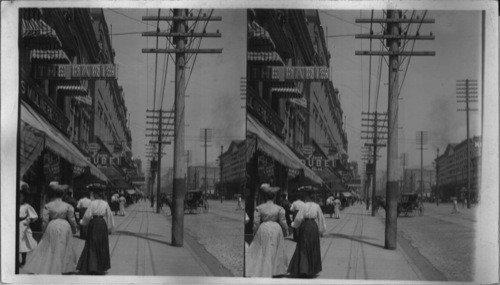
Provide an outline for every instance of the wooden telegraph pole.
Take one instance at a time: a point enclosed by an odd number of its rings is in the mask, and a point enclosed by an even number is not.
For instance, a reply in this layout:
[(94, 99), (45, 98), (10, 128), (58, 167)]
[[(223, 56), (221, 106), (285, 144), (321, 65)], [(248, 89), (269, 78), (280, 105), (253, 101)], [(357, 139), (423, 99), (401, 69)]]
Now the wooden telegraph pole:
[(194, 30), (188, 31), (188, 21), (206, 22), (213, 21), (221, 21), (222, 17), (217, 17), (202, 15), (197, 16), (187, 15), (187, 9), (173, 9), (173, 16), (143, 16), (142, 21), (172, 21), (172, 27), (171, 31), (164, 31), (146, 32), (142, 33), (142, 36), (171, 38), (175, 47), (162, 49), (142, 49), (142, 53), (175, 53), (175, 108), (174, 123), (175, 127), (174, 144), (174, 172), (173, 195), (172, 232), (172, 245), (177, 246), (182, 246), (183, 242), (184, 200), (186, 188), (185, 178), (186, 172), (186, 166), (183, 162), (185, 134), (185, 92), (186, 84), (185, 80), (186, 58), (186, 53), (190, 54), (209, 53), (222, 53), (222, 49), (191, 49), (187, 43), (187, 39), (195, 37), (201, 38), (206, 37), (221, 37), (220, 32), (212, 33), (207, 33), (204, 29), (202, 33), (195, 33)]
[(458, 109), (458, 111), (466, 111), (466, 129), (467, 133), (466, 138), (466, 148), (467, 170), (467, 187), (466, 191), (467, 204), (467, 208), (470, 208), (470, 183), (470, 153), (469, 130), (469, 111), (477, 111), (477, 109), (471, 109), (469, 104), (473, 102), (478, 102), (477, 97), (477, 91), (478, 85), (477, 80), (464, 79), (466, 80), (457, 80), (457, 86), (456, 84), (458, 103), (465, 103), (465, 109)]
[(203, 143), (204, 151), (205, 149), (204, 156), (204, 180), (203, 178), (204, 186), (204, 199), (208, 198), (207, 197), (208, 184), (207, 173), (207, 147), (209, 147), (208, 142), (210, 142), (212, 137), (212, 129), (208, 128), (204, 128), (200, 129), (200, 138)]
[[(385, 125), (387, 122), (387, 113), (380, 113), (376, 112), (368, 113), (363, 112), (362, 115), (366, 116), (361, 121), (367, 121), (367, 124), (362, 124), (362, 127), (374, 128), (371, 130), (361, 131), (367, 135), (361, 139), (371, 140), (371, 143), (365, 143), (364, 146), (371, 147), (373, 151), (372, 156), (373, 169), (372, 176), (372, 197), (371, 201), (372, 209), (372, 216), (376, 216), (376, 170), (377, 160), (380, 156), (378, 154), (378, 147), (383, 147), (387, 146), (379, 141), (387, 139), (387, 125)], [(383, 118), (379, 118), (379, 115), (386, 116)], [(378, 129), (382, 128), (382, 130)]]
[(158, 110), (146, 110), (147, 113), (152, 114), (145, 117), (148, 119), (153, 119), (153, 121), (146, 121), (147, 125), (151, 126), (151, 128), (146, 128), (146, 132), (152, 132), (145, 135), (148, 137), (155, 137), (158, 139), (154, 141), (150, 141), (150, 144), (157, 145), (157, 177), (156, 206), (156, 213), (160, 213), (161, 205), (160, 197), (161, 189), (161, 164), (163, 152), (163, 145), (168, 145), (172, 143), (166, 139), (171, 138), (174, 130), (173, 128), (169, 128), (169, 126), (173, 126), (173, 124), (168, 122), (164, 122), (164, 120), (169, 120), (174, 119), (172, 115), (173, 111), (168, 111), (160, 109)]
[[(413, 12), (411, 18), (402, 17), (402, 11), (398, 10), (387, 10), (386, 18), (378, 18), (356, 19), (355, 23), (379, 23), (384, 26), (383, 33), (375, 34), (371, 29), (369, 34), (361, 34), (355, 35), (355, 38), (362, 39), (373, 39), (386, 40), (386, 48), (389, 50), (379, 51), (355, 51), (356, 55), (367, 55), (388, 56), (389, 75), (388, 98), (388, 130), (387, 153), (387, 164), (386, 213), (385, 244), (385, 249), (396, 249), (397, 239), (397, 202), (399, 193), (398, 184), (398, 169), (397, 165), (398, 157), (398, 101), (400, 92), (398, 70), (401, 65), (399, 59), (400, 56), (404, 56), (403, 62), (407, 57), (409, 65), (409, 57), (414, 56), (434, 56), (435, 52), (424, 51), (424, 52), (412, 51), (404, 51), (408, 41), (425, 40), (433, 40), (434, 36), (432, 34), (428, 36), (414, 35), (407, 35), (408, 28), (403, 34), (401, 24), (407, 24), (408, 27), (413, 24), (434, 23), (434, 19), (425, 19), (425, 12), (422, 18), (415, 16)], [(401, 44), (402, 40), (407, 42)]]
[(416, 142), (417, 146), (420, 146), (416, 149), (420, 150), (421, 154), (421, 158), (420, 177), (420, 189), (421, 199), (423, 199), (424, 195), (424, 189), (423, 170), (423, 150), (427, 149), (423, 147), (427, 144), (428, 138), (428, 133), (425, 131), (418, 131), (416, 137)]

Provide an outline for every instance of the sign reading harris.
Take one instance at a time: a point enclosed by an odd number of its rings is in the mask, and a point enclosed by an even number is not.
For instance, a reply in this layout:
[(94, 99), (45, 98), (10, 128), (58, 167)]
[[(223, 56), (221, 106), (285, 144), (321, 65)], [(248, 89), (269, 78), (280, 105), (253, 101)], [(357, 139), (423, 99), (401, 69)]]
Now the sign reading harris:
[(62, 80), (79, 79), (106, 79), (117, 78), (117, 72), (116, 65), (110, 64), (53, 64), (51, 65), (39, 65), (35, 67), (35, 78), (40, 79), (58, 79)]
[(249, 80), (268, 81), (328, 81), (330, 77), (329, 67), (305, 66), (253, 66), (249, 68)]

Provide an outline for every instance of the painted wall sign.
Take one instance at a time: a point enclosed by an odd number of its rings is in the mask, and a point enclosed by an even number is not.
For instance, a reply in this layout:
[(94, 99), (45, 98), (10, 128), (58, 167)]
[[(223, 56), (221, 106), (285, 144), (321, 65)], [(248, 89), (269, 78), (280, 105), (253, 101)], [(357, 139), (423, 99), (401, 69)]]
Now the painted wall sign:
[(66, 133), (69, 120), (65, 115), (50, 98), (46, 95), (42, 89), (35, 84), (32, 80), (25, 76), (22, 71), (19, 85), (19, 93), (21, 98), (32, 105), (34, 105), (39, 112), (51, 123), (64, 133)]
[(249, 68), (249, 80), (270, 81), (325, 81), (329, 80), (330, 76), (329, 67), (307, 66), (265, 66), (261, 67), (253, 66)]
[(121, 161), (121, 157), (113, 157), (106, 153), (97, 153), (88, 158), (87, 156), (87, 160), (97, 167), (107, 167), (113, 164), (116, 165), (120, 165)]
[(116, 65), (110, 64), (53, 64), (51, 65), (39, 65), (35, 66), (35, 78), (40, 79), (57, 79), (61, 80), (68, 79), (66, 80), (75, 79), (100, 79), (117, 78), (117, 72)]

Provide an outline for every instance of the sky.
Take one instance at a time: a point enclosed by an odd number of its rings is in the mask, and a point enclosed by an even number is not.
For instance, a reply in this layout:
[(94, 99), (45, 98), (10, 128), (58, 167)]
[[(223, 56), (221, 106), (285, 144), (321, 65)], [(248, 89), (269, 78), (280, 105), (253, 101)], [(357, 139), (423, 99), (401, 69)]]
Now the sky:
[[(414, 56), (402, 63), (400, 76), (399, 127), (398, 152), (408, 154), (407, 167), (420, 167), (420, 155), (416, 143), (416, 132), (423, 131), (428, 132), (428, 142), (423, 154), (424, 166), (431, 166), (438, 147), (442, 155), (447, 144), (462, 141), (466, 136), (466, 114), (456, 110), (463, 108), (463, 103), (456, 103), (456, 81), (463, 79), (480, 79), (480, 11), (428, 11), (425, 17), (435, 19), (435, 24), (423, 24), (419, 32), (423, 35), (435, 34), (435, 41), (416, 41), (413, 51), (436, 51), (436, 56)], [(199, 54), (193, 66), (194, 57), (187, 65), (194, 69), (186, 90), (186, 149), (192, 152), (191, 164), (203, 164), (204, 154), (200, 138), (200, 128), (213, 128), (213, 138), (207, 151), (208, 163), (216, 161), (222, 144), (226, 150), (231, 141), (244, 138), (245, 115), (244, 102), (240, 97), (240, 78), (245, 77), (246, 55), (246, 10), (215, 10), (213, 16), (222, 16), (222, 21), (208, 23), (207, 32), (214, 32), (219, 29), (223, 37), (218, 39), (202, 39), (201, 48), (223, 48), (223, 54)], [(375, 101), (379, 112), (387, 112), (387, 82), (388, 74), (386, 61), (382, 60), (380, 84), (378, 78), (380, 57), (373, 56), (371, 60), (371, 85), (369, 89), (369, 56), (355, 56), (355, 50), (370, 50), (370, 40), (355, 39), (354, 34), (369, 32), (369, 24), (355, 24), (355, 18), (370, 18), (371, 10), (320, 10), (321, 23), (328, 36), (327, 45), (332, 56), (330, 61), (333, 85), (340, 90), (340, 99), (345, 118), (345, 128), (348, 138), (349, 161), (357, 161), (361, 165), (361, 149), (364, 142), (361, 137), (361, 112), (368, 112), (368, 90), (370, 89), (370, 112), (375, 111)], [(124, 88), (126, 104), (130, 114), (134, 156), (144, 158), (146, 145), (149, 140), (145, 135), (146, 109), (152, 109), (155, 67), (153, 54), (143, 54), (140, 49), (155, 46), (155, 39), (142, 37), (139, 32), (154, 29), (155, 22), (141, 22), (141, 16), (158, 14), (158, 9), (104, 9), (108, 25), (113, 34), (112, 43), (116, 51), (115, 60), (119, 67), (119, 82)], [(173, 62), (170, 58), (168, 69), (163, 108), (168, 109), (172, 107), (174, 92), (173, 75)], [(470, 113), (470, 136), (479, 134), (480, 111)], [(158, 55), (158, 78), (160, 83), (164, 64), (164, 55)], [(381, 149), (378, 169), (384, 169), (386, 165), (385, 147)], [(162, 162), (172, 166), (172, 145), (166, 147), (167, 155)], [(380, 41), (373, 40), (372, 50), (380, 50)], [(380, 25), (372, 27), (375, 34), (380, 33)], [(382, 12), (375, 10), (374, 17), (382, 18)], [(417, 25), (413, 25), (408, 34), (416, 33)], [(160, 40), (159, 46), (165, 48), (165, 40)], [(165, 22), (160, 25), (160, 30), (166, 30)], [(172, 12), (162, 9), (162, 16)], [(480, 109), (480, 102), (471, 105)], [(412, 42), (405, 49), (411, 50)], [(377, 99), (377, 85), (380, 85)], [(157, 84), (158, 94), (161, 84)], [(406, 77), (402, 80), (405, 69)]]
[[(206, 33), (215, 33), (218, 29), (223, 36), (220, 38), (206, 38), (202, 39), (200, 48), (223, 48), (222, 54), (200, 54), (195, 57), (187, 57), (186, 82), (189, 77), (186, 89), (185, 108), (185, 134), (186, 138), (185, 149), (191, 151), (190, 165), (200, 165), (204, 163), (204, 149), (200, 140), (200, 128), (212, 128), (212, 138), (207, 149), (207, 162), (213, 164), (220, 153), (222, 145), (226, 151), (232, 140), (243, 140), (245, 135), (245, 115), (244, 102), (240, 95), (240, 79), (246, 75), (246, 10), (214, 10), (213, 16), (222, 16), (222, 21), (209, 22), (206, 28)], [(165, 62), (165, 54), (158, 54), (156, 105), (154, 101), (155, 55), (142, 53), (142, 48), (155, 48), (157, 40), (153, 37), (143, 37), (139, 32), (155, 30), (156, 22), (141, 22), (142, 17), (148, 15), (158, 15), (158, 9), (104, 9), (106, 20), (112, 34), (112, 44), (116, 52), (115, 62), (119, 68), (118, 82), (124, 89), (126, 105), (130, 114), (130, 127), (132, 134), (132, 150), (135, 157), (139, 157), (145, 162), (146, 146), (151, 138), (146, 137), (146, 110), (158, 109), (161, 104), (163, 110), (172, 110), (174, 102), (174, 55)], [(164, 147), (166, 154), (162, 161), (162, 165), (173, 166), (173, 143)], [(164, 92), (161, 92), (165, 66), (167, 66), (167, 77)], [(160, 21), (160, 30), (164, 31), (168, 29), (167, 21)], [(202, 31), (207, 21), (197, 24), (196, 31)], [(171, 10), (163, 9), (159, 12), (163, 16), (172, 14)], [(165, 48), (166, 43), (165, 39), (160, 39), (158, 48)], [(198, 48), (198, 39), (192, 43), (192, 48)], [(210, 10), (202, 10), (202, 14), (210, 15)], [(192, 14), (197, 15), (199, 10), (194, 10)], [(162, 93), (164, 93), (163, 105), (161, 103)]]
[[(456, 96), (456, 81), (464, 79), (477, 79), (480, 83), (481, 13), (476, 11), (428, 11), (425, 18), (435, 19), (435, 24), (423, 24), (419, 32), (422, 36), (433, 33), (435, 40), (420, 40), (415, 43), (414, 51), (436, 51), (436, 56), (415, 56), (411, 57), (404, 81), (402, 80), (407, 61), (402, 65), (399, 80), (401, 87), (399, 106), (399, 129), (398, 150), (400, 154), (404, 152), (408, 154), (407, 167), (420, 167), (420, 153), (416, 144), (417, 132), (424, 131), (428, 133), (428, 142), (423, 154), (423, 166), (431, 166), (436, 156), (437, 147), (443, 153), (448, 143), (460, 142), (466, 138), (466, 113), (457, 111), (464, 108), (464, 103), (458, 103)], [(360, 161), (361, 149), (364, 141), (360, 140), (362, 127), (361, 126), (361, 112), (368, 112), (370, 61), (369, 56), (355, 56), (355, 50), (370, 50), (370, 41), (366, 39), (355, 39), (354, 34), (369, 33), (370, 24), (355, 24), (356, 18), (371, 18), (371, 10), (358, 11), (329, 11), (323, 10), (319, 12), (323, 28), (328, 30), (328, 48), (331, 53), (332, 79), (334, 86), (340, 90), (342, 108), (346, 117), (346, 130), (348, 138), (349, 157), (351, 161)], [(387, 112), (388, 92), (387, 88), (388, 76), (387, 63), (382, 59), (381, 79), (379, 85), (378, 78), (380, 57), (372, 55), (371, 64), (370, 112)], [(471, 108), (478, 108), (479, 112), (470, 112), (470, 136), (479, 135), (480, 102), (471, 104)], [(385, 169), (387, 162), (385, 147), (380, 152), (382, 158), (378, 161), (379, 169)], [(380, 50), (380, 41), (372, 40), (372, 50)], [(383, 18), (382, 11), (374, 11), (374, 18)], [(408, 34), (415, 34), (419, 25), (413, 25)], [(373, 25), (374, 34), (380, 33), (381, 26)], [(412, 43), (405, 49), (411, 51)], [(377, 84), (380, 86), (377, 99)], [(421, 16), (424, 11), (417, 11)], [(410, 10), (407, 15), (412, 15)]]

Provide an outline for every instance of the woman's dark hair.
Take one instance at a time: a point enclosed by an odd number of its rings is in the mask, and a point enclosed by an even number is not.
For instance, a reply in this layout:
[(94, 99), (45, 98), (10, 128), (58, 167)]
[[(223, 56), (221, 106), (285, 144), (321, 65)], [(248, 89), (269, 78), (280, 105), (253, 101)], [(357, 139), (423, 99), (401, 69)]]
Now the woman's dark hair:
[(59, 198), (63, 197), (64, 193), (64, 190), (59, 187), (53, 187), (55, 188), (49, 187), (48, 192), (48, 196), (51, 198)]
[(104, 197), (104, 193), (103, 191), (99, 191), (99, 190), (94, 189), (90, 191), (93, 193), (95, 199), (103, 199)]
[(276, 196), (276, 193), (262, 191), (261, 194), (262, 194), (262, 198), (266, 201), (270, 200), (274, 200)]

